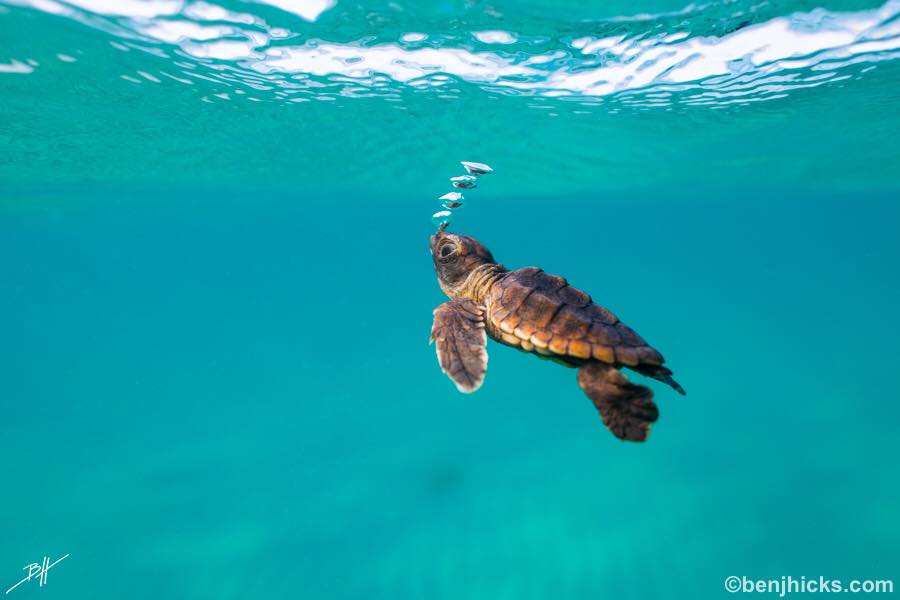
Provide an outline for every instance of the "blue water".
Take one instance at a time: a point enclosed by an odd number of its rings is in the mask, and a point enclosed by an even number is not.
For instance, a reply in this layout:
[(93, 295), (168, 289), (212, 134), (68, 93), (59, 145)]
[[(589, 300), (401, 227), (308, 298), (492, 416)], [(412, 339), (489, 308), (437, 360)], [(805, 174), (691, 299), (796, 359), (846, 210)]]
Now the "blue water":
[[(23, 577), (22, 566), (69, 553), (41, 589), (33, 580), (8, 593), (10, 598), (692, 598), (723, 598), (725, 576), (898, 580), (900, 557), (898, 402), (900, 159), (898, 3), (865, 2), (574, 3), (563, 10), (550, 2), (321, 4), (289, 3), (73, 2), (0, 2), (0, 440), (0, 583), (5, 591)], [(429, 219), (463, 159), (494, 166), (455, 217), (451, 231), (477, 236), (509, 268), (535, 264), (587, 290), (665, 354), (688, 397), (651, 382), (662, 414), (646, 444), (622, 444), (606, 431), (571, 371), (492, 343), (487, 381), (474, 395), (461, 395), (441, 372), (428, 341), (432, 308), (443, 301), (428, 254)]]

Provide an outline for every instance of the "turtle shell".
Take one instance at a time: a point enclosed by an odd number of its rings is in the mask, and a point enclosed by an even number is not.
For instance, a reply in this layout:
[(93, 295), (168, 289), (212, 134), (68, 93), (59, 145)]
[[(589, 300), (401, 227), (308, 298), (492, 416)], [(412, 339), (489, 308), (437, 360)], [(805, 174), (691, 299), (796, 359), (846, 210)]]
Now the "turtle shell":
[(563, 277), (549, 274), (535, 267), (526, 267), (508, 273), (493, 286), (486, 303), (488, 311), (487, 330), (495, 339), (529, 352), (556, 356), (576, 363), (592, 359), (615, 365), (636, 366), (644, 364), (659, 365), (665, 362), (660, 353), (651, 347), (636, 333), (608, 310), (594, 303), (588, 294), (570, 285)]

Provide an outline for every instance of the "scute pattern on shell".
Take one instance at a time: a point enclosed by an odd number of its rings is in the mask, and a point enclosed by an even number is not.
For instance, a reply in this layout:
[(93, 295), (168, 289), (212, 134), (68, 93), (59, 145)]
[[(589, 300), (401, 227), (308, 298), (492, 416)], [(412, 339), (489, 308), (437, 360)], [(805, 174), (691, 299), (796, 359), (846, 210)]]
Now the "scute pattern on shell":
[(562, 277), (546, 273), (535, 267), (525, 267), (508, 273), (494, 285), (487, 303), (489, 321), (488, 328), (503, 342), (530, 352), (571, 357), (580, 360), (593, 359), (608, 363), (630, 366), (663, 364), (664, 358), (637, 334), (606, 309), (593, 303), (591, 297), (581, 290), (572, 286)]

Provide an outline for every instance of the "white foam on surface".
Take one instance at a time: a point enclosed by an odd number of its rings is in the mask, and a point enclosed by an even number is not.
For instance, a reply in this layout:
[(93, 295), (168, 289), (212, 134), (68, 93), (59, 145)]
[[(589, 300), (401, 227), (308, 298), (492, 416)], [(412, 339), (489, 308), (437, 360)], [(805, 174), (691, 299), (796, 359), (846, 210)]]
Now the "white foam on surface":
[(0, 62), (0, 73), (17, 74), (28, 74), (34, 71), (34, 67), (17, 60), (12, 60), (10, 63), (4, 63)]
[[(261, 16), (233, 11), (207, 1), (151, 0), (11, 0), (17, 4), (95, 25), (84, 14), (102, 15), (115, 21), (107, 30), (113, 33), (124, 29), (148, 41), (171, 46), (196, 59), (231, 62), (237, 76), (297, 79), (301, 75), (330, 79), (350, 85), (349, 79), (365, 86), (386, 78), (405, 85), (438, 87), (459, 80), (500, 87), (531, 95), (601, 97), (628, 91), (651, 91), (668, 86), (695, 87), (701, 91), (712, 82), (720, 87), (727, 81), (751, 73), (758, 75), (749, 86), (770, 95), (824, 80), (810, 78), (848, 65), (892, 59), (900, 49), (900, 0), (890, 0), (879, 8), (853, 12), (818, 10), (778, 17), (721, 35), (704, 37), (676, 30), (631, 39), (624, 35), (588, 36), (558, 40), (555, 48), (536, 52), (513, 31), (481, 30), (469, 32), (476, 41), (500, 47), (477, 52), (458, 37), (441, 38), (421, 48), (418, 44), (430, 38), (419, 32), (404, 33), (395, 41), (337, 42), (304, 38), (302, 43), (272, 45), (272, 40), (298, 37), (288, 26), (270, 27)], [(256, 0), (311, 22), (336, 5), (334, 0)], [(0, 71), (22, 73), (29, 66), (15, 61)], [(805, 71), (804, 77), (775, 79), (780, 73)], [(283, 83), (282, 88), (298, 88), (302, 85)], [(633, 21), (654, 16), (628, 17)]]
[(512, 44), (517, 41), (517, 37), (509, 32), (498, 30), (489, 30), (485, 31), (477, 31), (473, 32), (473, 36), (479, 41), (483, 43), (494, 44)]
[(267, 4), (296, 15), (307, 21), (313, 22), (317, 20), (322, 13), (331, 8), (336, 4), (335, 0), (256, 0), (264, 4)]
[(123, 16), (143, 18), (151, 18), (174, 15), (179, 13), (184, 3), (179, 0), (66, 0), (67, 4), (95, 13), (113, 16)]

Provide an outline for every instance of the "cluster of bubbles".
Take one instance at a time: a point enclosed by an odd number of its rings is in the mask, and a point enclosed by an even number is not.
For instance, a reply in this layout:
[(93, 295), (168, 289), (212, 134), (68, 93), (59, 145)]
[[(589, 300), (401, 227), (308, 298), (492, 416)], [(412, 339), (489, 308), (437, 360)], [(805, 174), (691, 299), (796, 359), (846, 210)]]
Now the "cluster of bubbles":
[[(432, 215), (432, 221), (439, 231), (444, 231), (452, 221), (453, 210), (463, 206), (464, 198), (462, 192), (452, 191), (440, 197), (442, 209)], [(460, 161), (468, 174), (450, 178), (450, 182), (454, 188), (468, 190), (477, 187), (478, 177), (492, 173), (493, 169), (486, 164), (468, 161)]]

